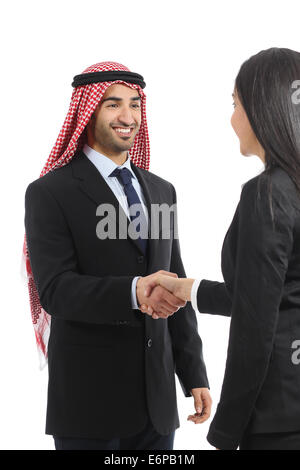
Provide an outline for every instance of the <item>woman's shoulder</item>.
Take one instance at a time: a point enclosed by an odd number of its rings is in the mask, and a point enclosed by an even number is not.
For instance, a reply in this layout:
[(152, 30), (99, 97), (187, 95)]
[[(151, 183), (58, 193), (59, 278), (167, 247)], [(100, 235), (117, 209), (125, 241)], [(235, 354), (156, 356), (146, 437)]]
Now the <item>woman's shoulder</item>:
[(242, 189), (250, 190), (258, 186), (266, 187), (269, 184), (274, 185), (278, 189), (285, 189), (288, 187), (292, 187), (294, 184), (290, 176), (287, 171), (282, 168), (278, 166), (276, 166), (270, 169), (262, 171), (261, 173), (254, 177), (249, 180), (242, 185)]
[(300, 195), (294, 182), (288, 172), (279, 166), (276, 166), (267, 171), (265, 170), (242, 185), (241, 200), (249, 200), (263, 201), (271, 198), (283, 202), (289, 203), (297, 209), (300, 210)]
[(247, 181), (242, 187), (239, 206), (241, 211), (248, 211), (255, 212), (255, 214), (265, 214), (266, 211), (277, 212), (278, 216), (281, 216), (282, 212), (287, 212), (295, 215), (300, 209), (300, 195), (294, 182), (288, 173), (283, 169), (279, 167), (275, 167), (270, 170), (265, 171)]

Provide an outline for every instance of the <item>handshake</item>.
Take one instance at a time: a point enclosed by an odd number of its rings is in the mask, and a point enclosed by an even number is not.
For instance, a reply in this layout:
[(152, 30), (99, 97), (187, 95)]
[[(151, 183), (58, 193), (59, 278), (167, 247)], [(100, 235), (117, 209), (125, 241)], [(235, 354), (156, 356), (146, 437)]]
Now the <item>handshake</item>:
[(165, 319), (177, 312), (180, 308), (185, 306), (187, 300), (191, 300), (191, 291), (194, 279), (182, 278), (178, 278), (177, 274), (162, 270), (148, 276), (139, 278), (136, 287), (137, 300), (141, 311), (149, 315), (154, 319), (163, 318)]

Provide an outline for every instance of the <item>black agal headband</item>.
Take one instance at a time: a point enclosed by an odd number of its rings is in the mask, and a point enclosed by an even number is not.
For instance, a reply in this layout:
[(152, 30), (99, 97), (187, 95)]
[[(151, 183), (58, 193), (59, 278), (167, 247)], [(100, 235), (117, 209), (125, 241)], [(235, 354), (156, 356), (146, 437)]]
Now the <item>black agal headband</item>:
[(99, 72), (95, 72), (85, 73), (74, 76), (72, 84), (74, 88), (76, 87), (99, 82), (103, 82), (121, 80), (130, 83), (134, 83), (139, 85), (143, 89), (146, 85), (142, 76), (136, 73), (131, 72), (127, 71), (101, 71)]

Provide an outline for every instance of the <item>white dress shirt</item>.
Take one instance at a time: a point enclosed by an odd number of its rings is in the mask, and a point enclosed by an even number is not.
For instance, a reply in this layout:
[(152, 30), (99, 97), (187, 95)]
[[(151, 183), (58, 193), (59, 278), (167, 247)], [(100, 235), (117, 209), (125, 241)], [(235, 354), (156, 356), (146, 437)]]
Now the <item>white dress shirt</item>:
[[(82, 150), (89, 160), (93, 163), (100, 173), (115, 195), (128, 218), (131, 221), (127, 197), (122, 186), (117, 177), (110, 177), (109, 175), (117, 168), (126, 168), (132, 173), (132, 184), (140, 199), (148, 225), (149, 221), (147, 207), (142, 189), (136, 176), (132, 170), (130, 163), (130, 157), (128, 156), (127, 160), (120, 166), (118, 165), (108, 157), (102, 154), (85, 144)], [(142, 276), (138, 276), (133, 279), (131, 292), (132, 308), (135, 309), (139, 309), (136, 296), (136, 286), (137, 280)]]
[(199, 280), (195, 279), (195, 280), (193, 283), (191, 291), (191, 304), (193, 308), (195, 311), (196, 312), (201, 313), (198, 311), (197, 300), (197, 293), (201, 280)]

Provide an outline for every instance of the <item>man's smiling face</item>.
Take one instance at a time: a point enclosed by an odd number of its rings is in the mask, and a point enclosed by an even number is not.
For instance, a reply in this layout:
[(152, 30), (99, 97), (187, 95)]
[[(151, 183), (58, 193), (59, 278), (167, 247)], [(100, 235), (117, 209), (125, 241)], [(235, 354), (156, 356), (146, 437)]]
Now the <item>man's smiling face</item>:
[(89, 140), (92, 140), (93, 147), (101, 153), (109, 155), (117, 155), (127, 151), (132, 147), (136, 135), (139, 130), (141, 122), (141, 100), (138, 91), (122, 84), (114, 84), (108, 88), (90, 120), (88, 127), (90, 131)]

